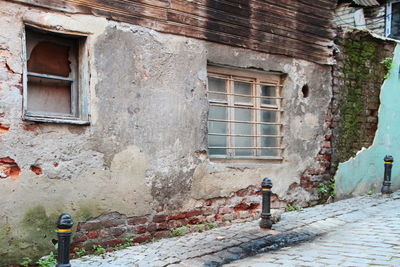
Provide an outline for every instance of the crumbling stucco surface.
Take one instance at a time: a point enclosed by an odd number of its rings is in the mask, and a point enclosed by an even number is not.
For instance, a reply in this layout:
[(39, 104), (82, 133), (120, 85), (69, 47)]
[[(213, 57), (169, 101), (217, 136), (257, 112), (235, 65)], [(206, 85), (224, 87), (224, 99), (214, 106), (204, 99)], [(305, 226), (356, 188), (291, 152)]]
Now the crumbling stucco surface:
[[(271, 177), (274, 184), (273, 192), (281, 199), (288, 202), (297, 201), (304, 206), (318, 196), (294, 187), (299, 184), (301, 174), (307, 169), (319, 167), (315, 160), (326, 132), (324, 120), (331, 97), (330, 67), (286, 57), (270, 55), (192, 39), (159, 33), (145, 28), (110, 21), (97, 17), (77, 14), (71, 15), (0, 1), (0, 103), (1, 123), (9, 126), (8, 130), (0, 132), (0, 158), (11, 157), (22, 171), (18, 177), (0, 178), (0, 229), (1, 240), (12, 240), (16, 245), (15, 251), (8, 250), (1, 258), (10, 259), (28, 251), (37, 253), (50, 245), (39, 246), (35, 249), (24, 223), (27, 215), (35, 209), (50, 215), (69, 211), (78, 222), (112, 212), (133, 216), (152, 214), (161, 203), (166, 211), (190, 210), (197, 200), (228, 196), (241, 189), (259, 185), (263, 177)], [(206, 90), (208, 62), (247, 69), (252, 68), (282, 73), (286, 75), (282, 94), (284, 98), (283, 128), (284, 160), (279, 162), (228, 163), (210, 162), (205, 153), (207, 146), (207, 121), (208, 105)], [(21, 120), (22, 94), (21, 77), (23, 66), (22, 56), (24, 21), (47, 28), (88, 34), (86, 45), (89, 54), (90, 86), (90, 107), (91, 122), (89, 126), (29, 122)], [(303, 98), (301, 89), (306, 83), (310, 89), (309, 97)], [(46, 243), (49, 237), (38, 229)], [(25, 250), (18, 251), (22, 242)]]

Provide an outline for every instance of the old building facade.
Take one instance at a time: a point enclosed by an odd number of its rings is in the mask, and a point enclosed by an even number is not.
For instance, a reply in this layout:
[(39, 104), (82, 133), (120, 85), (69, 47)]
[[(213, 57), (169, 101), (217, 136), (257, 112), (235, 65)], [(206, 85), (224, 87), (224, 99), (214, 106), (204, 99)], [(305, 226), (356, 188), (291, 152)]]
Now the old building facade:
[(14, 263), (24, 255), (42, 255), (51, 249), (55, 217), (61, 212), (70, 212), (76, 222), (75, 246), (115, 245), (130, 237), (139, 242), (167, 236), (170, 229), (189, 224), (212, 222), (222, 223), (257, 217), (259, 213), (259, 185), (263, 177), (270, 177), (274, 184), (274, 208), (296, 203), (305, 206), (318, 202), (317, 186), (330, 177), (331, 127), (330, 105), (332, 96), (333, 28), (335, 1), (277, 1), (213, 0), (191, 1), (170, 0), (110, 1), (61, 1), (1, 0), (0, 7), (0, 194), (0, 264)]

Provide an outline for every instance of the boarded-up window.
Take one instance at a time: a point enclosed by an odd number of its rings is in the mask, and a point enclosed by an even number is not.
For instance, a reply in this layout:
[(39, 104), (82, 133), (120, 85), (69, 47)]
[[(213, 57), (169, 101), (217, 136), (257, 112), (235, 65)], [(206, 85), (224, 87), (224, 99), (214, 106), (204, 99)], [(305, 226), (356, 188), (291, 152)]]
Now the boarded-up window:
[(80, 75), (79, 60), (79, 52), (82, 41), (81, 37), (72, 36), (41, 31), (36, 29), (26, 28), (26, 67), (24, 101), (24, 115), (26, 119), (40, 120), (44, 121), (48, 120), (58, 122), (54, 119), (68, 120), (74, 120), (81, 119), (82, 99), (82, 93), (80, 92), (81, 82), (79, 79)]
[(281, 131), (282, 99), (280, 94), (281, 88), (281, 79), (280, 75), (275, 75), (209, 66), (208, 71), (208, 97), (210, 106), (208, 120), (208, 145), (210, 158), (253, 159), (282, 159), (282, 138)]

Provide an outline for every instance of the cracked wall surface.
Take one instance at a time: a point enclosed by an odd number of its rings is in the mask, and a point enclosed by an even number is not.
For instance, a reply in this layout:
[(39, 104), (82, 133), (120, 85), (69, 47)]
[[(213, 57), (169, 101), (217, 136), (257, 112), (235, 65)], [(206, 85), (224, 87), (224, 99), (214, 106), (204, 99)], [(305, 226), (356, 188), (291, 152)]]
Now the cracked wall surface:
[[(78, 225), (75, 242), (88, 242), (88, 233), (97, 242), (106, 241), (108, 245), (116, 244), (128, 236), (140, 237), (139, 241), (144, 241), (157, 235), (165, 236), (169, 229), (189, 222), (226, 221), (256, 217), (259, 211), (257, 189), (263, 177), (270, 177), (274, 184), (273, 193), (280, 207), (286, 203), (298, 203), (303, 206), (312, 204), (319, 198), (316, 189), (304, 190), (299, 177), (308, 169), (320, 169), (320, 164), (316, 159), (327, 131), (326, 115), (331, 97), (331, 67), (292, 58), (261, 53), (193, 39), (160, 33), (141, 27), (109, 21), (99, 17), (75, 14), (71, 15), (0, 1), (0, 134), (1, 201), (0, 206), (0, 264), (13, 263), (24, 255), (42, 255), (51, 250), (55, 217), (61, 212), (70, 212)], [(284, 150), (282, 162), (223, 163), (209, 161), (207, 155), (207, 125), (208, 103), (206, 93), (207, 63), (285, 73), (286, 77), (282, 91), (284, 112), (283, 116)], [(22, 56), (24, 21), (45, 27), (89, 34), (86, 40), (90, 72), (89, 89), (90, 126), (31, 122), (22, 120), (22, 83), (23, 61)], [(83, 227), (85, 221), (118, 221), (95, 229)], [(310, 90), (306, 98), (301, 91), (305, 84)], [(136, 226), (145, 224), (145, 228)]]

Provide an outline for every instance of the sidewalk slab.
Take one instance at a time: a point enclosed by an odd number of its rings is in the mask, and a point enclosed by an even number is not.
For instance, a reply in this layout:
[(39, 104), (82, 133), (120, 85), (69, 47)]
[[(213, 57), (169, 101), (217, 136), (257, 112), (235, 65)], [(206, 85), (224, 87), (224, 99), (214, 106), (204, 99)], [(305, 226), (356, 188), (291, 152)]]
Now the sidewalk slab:
[(284, 247), (292, 244), (309, 240), (332, 231), (346, 224), (360, 221), (377, 213), (382, 206), (388, 207), (388, 202), (393, 202), (393, 208), (398, 207), (400, 200), (400, 190), (389, 196), (382, 196), (378, 194), (353, 198), (304, 209), (300, 211), (289, 212), (282, 214), (281, 221), (273, 226), (273, 230), (267, 231), (260, 230), (258, 220), (244, 223), (239, 223), (214, 229), (200, 233), (191, 233), (181, 237), (163, 239), (157, 242), (144, 244), (105, 254), (101, 256), (87, 256), (71, 261), (71, 266), (138, 266), (143, 267), (172, 266), (176, 267), (181, 266), (217, 266), (260, 253)]

